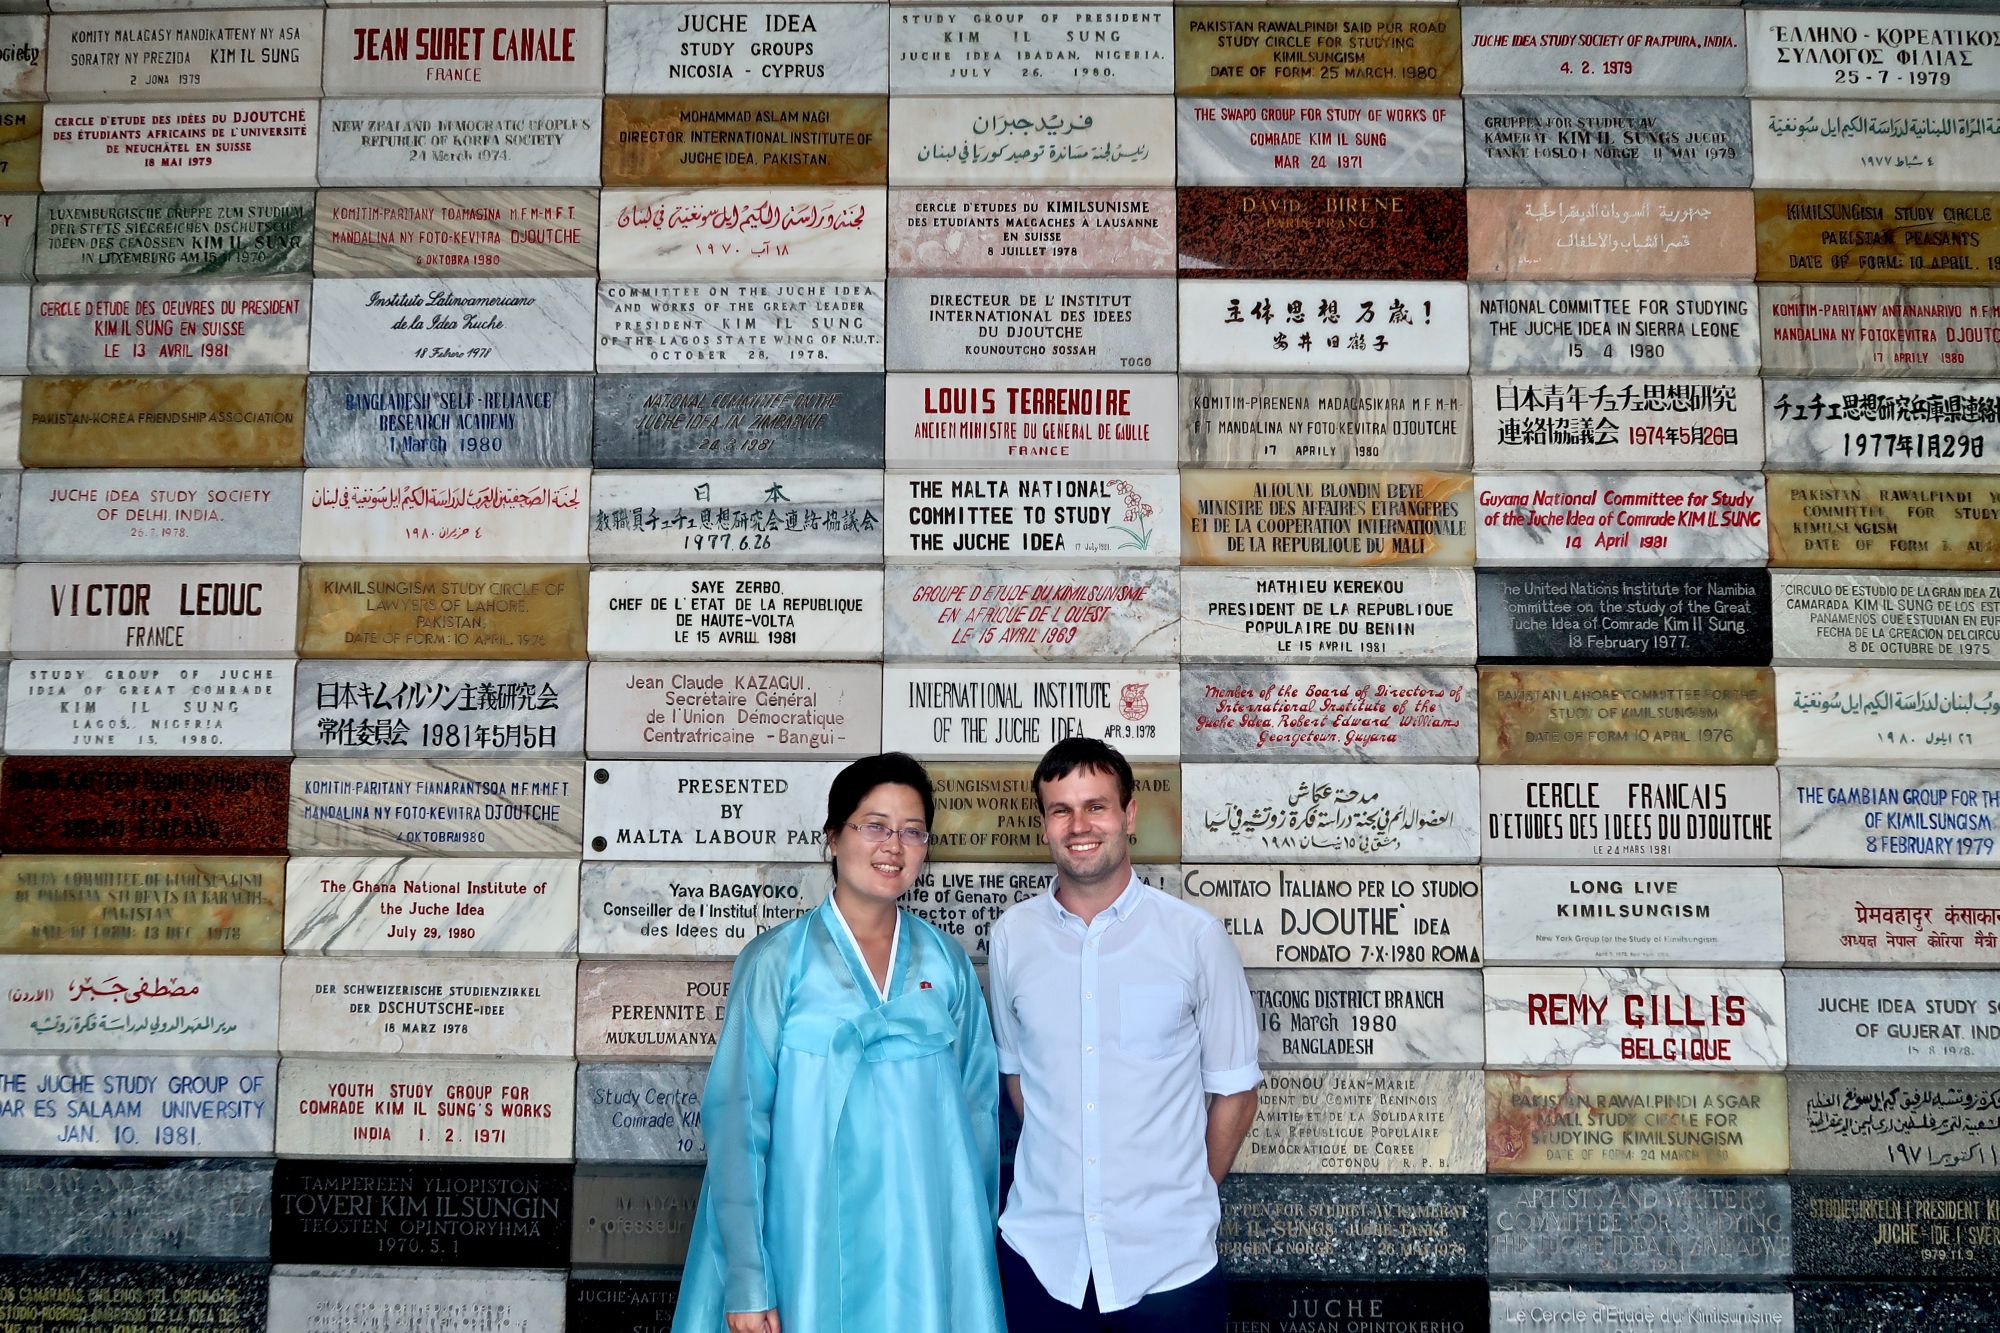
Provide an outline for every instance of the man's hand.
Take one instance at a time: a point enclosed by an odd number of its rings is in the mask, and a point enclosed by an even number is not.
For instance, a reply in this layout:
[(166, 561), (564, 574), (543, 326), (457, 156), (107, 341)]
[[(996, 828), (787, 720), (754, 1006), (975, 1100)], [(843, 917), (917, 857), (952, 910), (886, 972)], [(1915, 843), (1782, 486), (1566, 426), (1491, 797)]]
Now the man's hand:
[(726, 1314), (728, 1333), (781, 1333), (778, 1312), (774, 1308), (759, 1312)]
[(1231, 1168), (1235, 1158), (1255, 1119), (1258, 1101), (1257, 1091), (1254, 1087), (1244, 1092), (1214, 1096), (1210, 1099), (1205, 1137), (1209, 1173), (1219, 1186)]

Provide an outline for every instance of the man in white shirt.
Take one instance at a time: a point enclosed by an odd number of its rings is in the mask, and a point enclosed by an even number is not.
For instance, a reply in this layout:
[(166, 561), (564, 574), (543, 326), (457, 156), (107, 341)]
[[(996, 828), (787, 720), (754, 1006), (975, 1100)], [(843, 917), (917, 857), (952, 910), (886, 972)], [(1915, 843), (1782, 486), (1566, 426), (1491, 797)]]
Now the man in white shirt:
[(1141, 882), (1132, 871), (1128, 841), (1138, 820), (1132, 770), (1120, 753), (1099, 741), (1070, 737), (1049, 750), (1034, 775), (1043, 831), (1056, 870), (1051, 891), (1013, 907), (996, 923), (989, 943), (991, 1014), (1007, 1091), (1023, 1121), (1011, 1190), (1000, 1220), (1002, 1277), (1009, 1325), (1020, 1333), (1116, 1330), (1121, 1333), (1222, 1333), (1227, 1315), (1227, 1284), (1217, 1265), (1218, 1186), (1257, 1112), (1257, 1019), (1238, 954), (1217, 918)]

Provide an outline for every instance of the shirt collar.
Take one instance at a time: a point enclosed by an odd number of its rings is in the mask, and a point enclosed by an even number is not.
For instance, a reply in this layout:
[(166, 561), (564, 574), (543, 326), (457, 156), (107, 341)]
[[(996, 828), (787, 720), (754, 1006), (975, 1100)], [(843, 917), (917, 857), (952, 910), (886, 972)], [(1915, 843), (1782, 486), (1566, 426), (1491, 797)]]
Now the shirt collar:
[[(1136, 910), (1143, 898), (1142, 890), (1146, 886), (1134, 870), (1128, 884), (1118, 897), (1098, 915), (1098, 919), (1106, 920), (1107, 924), (1125, 919)], [(1073, 923), (1081, 928), (1084, 924), (1081, 918), (1062, 906), (1056, 895), (1056, 882), (1053, 875), (1044, 896), (1053, 920), (1060, 924)]]

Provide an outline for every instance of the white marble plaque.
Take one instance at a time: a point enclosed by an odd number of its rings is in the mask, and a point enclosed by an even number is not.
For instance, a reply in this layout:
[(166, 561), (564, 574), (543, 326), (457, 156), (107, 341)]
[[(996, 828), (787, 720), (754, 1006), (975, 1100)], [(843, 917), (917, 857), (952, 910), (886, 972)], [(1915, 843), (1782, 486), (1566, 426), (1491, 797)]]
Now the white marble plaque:
[(2000, 189), (2000, 156), (1990, 150), (2000, 131), (2000, 111), (1986, 101), (1931, 101), (1920, 104), (1875, 101), (1856, 84), (1856, 99), (1826, 100), (1757, 99), (1751, 109), (1755, 186), (1929, 189), (1947, 184), (1953, 190)]
[(58, 15), (49, 20), (48, 93), (59, 104), (138, 96), (180, 99), (281, 95), (316, 86), (321, 77), (321, 24), (317, 14), (293, 9), (232, 9), (155, 15), (121, 13)]
[(1774, 862), (1778, 846), (1778, 773), (1770, 767), (1720, 766), (1661, 768), (1614, 766), (1534, 766), (1486, 765), (1479, 770), (1486, 859), (1490, 862), (1581, 864), (1759, 865)]
[(1995, 832), (2000, 829), (2000, 774), (1982, 769), (1923, 769), (1904, 767), (1788, 767), (1777, 770), (1782, 782), (1782, 859), (1785, 864), (1864, 865), (1910, 868), (1982, 868), (2000, 865)]
[(1178, 181), (1179, 185), (1405, 186), (1462, 187), (1466, 177), (1464, 111), (1460, 98), (1302, 100), (1298, 99), (1210, 99), (1176, 98)]
[(880, 279), (885, 277), (888, 203), (885, 189), (863, 187), (753, 188), (677, 190), (613, 190), (604, 192), (599, 217), (599, 272), (606, 279)]
[(1780, 763), (1841, 764), (1973, 765), (1987, 762), (2000, 746), (2000, 673), (1988, 671), (1934, 670), (1859, 666), (1843, 668), (1785, 667), (1776, 672), (1778, 758)]
[(22, 412), (23, 380), (17, 377), (0, 377), (0, 470), (19, 468), (19, 444)]
[(551, 856), (575, 855), (581, 837), (583, 768), (579, 762), (514, 759), (295, 760), (290, 773), (289, 847), (295, 853), (335, 852), (349, 855), (485, 857), (512, 854)]
[(1785, 995), (1792, 1017), (1790, 1045), (1793, 1066), (1802, 1069), (1875, 1070), (1938, 1069), (1991, 1071), (2000, 1057), (2000, 975), (1985, 972), (1817, 970), (1798, 968), (1785, 972)]
[(884, 569), (886, 616), (883, 645), (886, 657), (901, 659), (1019, 659), (1069, 662), (1082, 659), (1174, 659), (1179, 642), (1179, 571), (1131, 566), (1046, 570), (1024, 565), (975, 567), (893, 565)]
[(574, 859), (453, 859), (377, 857), (294, 856), (286, 865), (285, 944), (290, 954), (556, 956), (575, 952), (579, 869)]
[(1898, 285), (1882, 283), (1765, 283), (1759, 285), (1760, 318), (1766, 331), (1765, 370), (1826, 376), (1970, 374), (2000, 376), (2000, 302), (1993, 288)]
[(896, 8), (889, 25), (890, 91), (897, 95), (995, 93), (1172, 93), (1174, 89), (1174, 20), (1171, 5), (1037, 6), (1022, 9), (925, 5)]
[(883, 672), (882, 747), (936, 759), (1036, 759), (1058, 740), (1077, 735), (1106, 741), (1134, 760), (1178, 758), (1181, 740), (1176, 714), (1180, 681), (1178, 669), (1064, 664), (1056, 667), (886, 667)]
[(49, 20), (37, 14), (23, 13), (0, 16), (0, 101), (41, 101), (45, 95)]
[(1621, 94), (1737, 96), (1743, 92), (1746, 76), (1745, 26), (1742, 11), (1728, 8), (1703, 9), (1468, 5), (1461, 11), (1465, 90), (1469, 93), (1553, 93), (1567, 91)]
[(1604, 469), (1635, 466), (1653, 470), (1730, 470), (1758, 468), (1764, 460), (1766, 433), (1758, 406), (1766, 401), (1757, 378), (1597, 378), (1511, 375), (1472, 378), (1473, 459), (1480, 469)]
[(1182, 673), (1181, 722), (1183, 752), (1189, 757), (1226, 757), (1257, 762), (1344, 760), (1375, 762), (1477, 761), (1478, 755), (1477, 686), (1473, 671), (1400, 668), (1277, 667), (1261, 664), (1249, 668), (1203, 667)]
[(1035, 475), (1025, 470), (992, 473), (889, 473), (885, 547), (888, 559), (933, 563), (1001, 560), (1068, 564), (1088, 560), (1141, 564), (1176, 562), (1180, 547), (1178, 476), (1173, 473), (1118, 475)]
[(1306, 856), (1353, 863), (1470, 862), (1480, 859), (1480, 832), (1474, 812), (1478, 769), (1470, 765), (1183, 764), (1182, 843), (1185, 858), (1294, 863)]
[[(1325, 1070), (1268, 1069), (1258, 1089), (1260, 1114), (1235, 1158), (1236, 1171), (1320, 1175), (1358, 1174), (1427, 1175), (1435, 1173), (1477, 1175), (1485, 1170), (1484, 1078), (1477, 1070), (1381, 1070), (1362, 1073)], [(1353, 1325), (1366, 1330), (1371, 1320)]]
[(2000, 471), (2000, 386), (1981, 380), (1918, 381), (1873, 379), (1814, 380), (1776, 379), (1767, 383), (1765, 401), (1767, 463), (1774, 469), (1962, 473)]
[(593, 362), (585, 329), (590, 329), (595, 285), (587, 278), (505, 278), (454, 280), (415, 278), (321, 279), (313, 282), (313, 371), (318, 372), (409, 371), (431, 369), (458, 371), (589, 371)]
[(585, 6), (510, 5), (505, 9), (426, 4), (327, 10), (324, 91), (328, 96), (467, 93), (491, 96), (598, 94), (604, 84), (606, 19), (602, 8)]
[[(18, 373), (30, 369), (31, 288), (24, 284), (0, 284), (0, 372)], [(14, 439), (17, 453), (19, 426), (19, 390), (14, 395), (13, 428), (9, 433)]]
[(1179, 335), (1182, 369), (1190, 371), (1267, 371), (1277, 373), (1400, 373), (1463, 374), (1468, 367), (1466, 286), (1457, 282), (1204, 280), (1180, 282)]
[(1646, 565), (1662, 563), (1711, 566), (1764, 566), (1768, 557), (1764, 478), (1759, 472), (1705, 474), (1605, 472), (1483, 474), (1477, 480), (1478, 519), (1476, 546), (1480, 565)]
[(562, 1272), (498, 1271), (491, 1269), (317, 1267), (282, 1265), (273, 1270), (270, 1285), (269, 1326), (271, 1333), (321, 1333), (321, 1321), (331, 1315), (351, 1322), (350, 1328), (388, 1333), (444, 1333), (430, 1316), (467, 1321), (484, 1333), (524, 1333), (562, 1327), (565, 1308), (565, 1276)]
[(880, 3), (850, 4), (677, 3), (673, 4), (618, 4), (609, 8), (606, 94), (764, 94), (775, 88), (808, 93), (881, 95), (888, 92), (888, 5)]
[(724, 752), (743, 757), (859, 758), (882, 750), (882, 672), (872, 665), (799, 664), (779, 671), (725, 664), (601, 663), (590, 668), (589, 752), (593, 757), (696, 758)]
[(292, 653), (296, 643), (297, 571), (293, 566), (264, 564), (157, 565), (27, 565), (25, 575), (16, 577), (12, 602), (13, 652), (23, 656), (153, 657), (204, 656), (276, 657)]
[(1417, 569), (1393, 572), (1189, 569), (1182, 573), (1182, 656), (1185, 661), (1470, 663), (1476, 655), (1475, 594), (1471, 569)]
[(603, 471), (592, 481), (588, 525), (589, 556), (593, 561), (687, 565), (775, 563), (816, 565), (879, 562), (883, 543), (883, 474), (876, 470), (772, 470)]
[(1175, 361), (1172, 325), (1174, 282), (1166, 278), (1076, 277), (1061, 278), (909, 277), (888, 284), (892, 306), (886, 364), (893, 370), (973, 370), (989, 368), (1094, 371), (1173, 370)]
[(1787, 960), (1796, 965), (1906, 968), (1993, 967), (2000, 956), (2000, 880), (1988, 873), (1952, 871), (1905, 872), (1892, 876), (1861, 869), (1796, 868), (1784, 870), (1784, 937)]
[(576, 1067), (574, 1060), (406, 1059), (395, 1060), (286, 1058), (281, 1069), (276, 1151), (288, 1157), (405, 1158), (427, 1161), (566, 1161), (572, 1159)]
[(51, 191), (139, 189), (143, 190), (314, 187), (319, 135), (314, 99), (283, 99), (252, 102), (136, 102), (65, 106), (50, 109), (45, 115), (40, 170), (41, 188)]
[(306, 364), (311, 282), (302, 277), (123, 284), (55, 282), (34, 287), (27, 362), (36, 373), (136, 375), (154, 373), (209, 374), (304, 371)]
[(289, 755), (287, 730), (293, 706), (293, 662), (289, 656), (279, 661), (183, 660), (156, 662), (73, 660), (19, 660), (9, 664), (6, 735), (8, 752), (19, 754), (214, 755)]
[(1599, 963), (1621, 965), (1696, 964), (1776, 967), (1785, 961), (1784, 916), (1779, 871), (1767, 868), (1637, 868), (1612, 865), (1581, 868), (1558, 866), (1491, 866), (1485, 873), (1485, 918), (1489, 964)]
[(43, 1054), (80, 1052), (276, 1054), (278, 959), (258, 957), (135, 955), (122, 957), (30, 956), (10, 958), (6, 965), (5, 1007), (0, 1007), (0, 1050)]
[(2000, 17), (1978, 14), (1929, 14), (1895, 10), (1819, 13), (1782, 9), (1746, 10), (1749, 51), (1749, 90), (1755, 94), (1779, 96), (1852, 94), (1883, 99), (1922, 99), (2000, 96)]
[(416, 176), (428, 187), (513, 185), (556, 186), (597, 186), (599, 179), (602, 107), (600, 98), (420, 98), (327, 99), (319, 104), (319, 184), (326, 186), (408, 186)]
[(1122, 469), (1165, 470), (1175, 467), (1176, 403), (1174, 378), (1163, 375), (1009, 375), (895, 374), (888, 376), (885, 457), (889, 467), (935, 469), (1025, 466), (1041, 472), (1113, 465)]
[(297, 755), (333, 755), (353, 758), (406, 755), (494, 756), (579, 754), (583, 751), (584, 663), (334, 661), (310, 660), (298, 664), (292, 748)]
[(0, 1152), (30, 1154), (202, 1157), (269, 1156), (273, 1150), (277, 1061), (273, 1058), (100, 1055), (0, 1056)]
[(1478, 966), (1481, 962), (1481, 875), (1476, 867), (1461, 869), (1408, 865), (1349, 868), (1307, 864), (1286, 866), (1188, 865), (1180, 883), (1181, 898), (1204, 908), (1222, 921), (1247, 967), (1346, 966)]
[(890, 103), (890, 177), (899, 187), (1072, 185), (1098, 187), (1168, 187), (1174, 185), (1174, 102), (1168, 96), (1046, 96), (1022, 97), (894, 97)]
[(575, 964), (569, 960), (383, 959), (293, 957), (285, 960), (281, 971), (279, 1045), (283, 1056), (495, 1056), (562, 1059), (571, 1056), (574, 1040)]
[(606, 281), (598, 287), (597, 368), (606, 372), (687, 369), (734, 372), (817, 369), (881, 369), (883, 362), (885, 283), (864, 281), (631, 283)]
[(628, 1166), (641, 1163), (700, 1165), (706, 1161), (700, 1114), (707, 1074), (705, 1067), (683, 1064), (604, 1064), (579, 1065), (576, 1157), (580, 1163), (607, 1162)]
[(1471, 359), (1478, 370), (1629, 374), (1753, 374), (1760, 366), (1758, 289), (1749, 283), (1533, 283), (1471, 283)]
[(87, 470), (39, 470), (29, 474), (22, 500), (19, 551), (24, 560), (295, 559), (302, 474), (295, 470), (238, 471)]
[(880, 657), (882, 638), (881, 570), (837, 569), (596, 569), (591, 571), (589, 651), (592, 657), (779, 660), (863, 659)]
[(841, 763), (674, 762), (608, 761), (590, 764), (585, 813), (585, 860), (815, 862), (823, 857), (821, 826), (825, 813), (824, 796)]
[(1180, 377), (1181, 461), (1192, 465), (1280, 470), (1294, 466), (1334, 468), (1404, 468), (1464, 471), (1472, 458), (1469, 381), (1462, 377), (1410, 376), (1189, 376)]
[(1259, 1015), (1259, 1062), (1263, 1069), (1405, 1067), (1478, 1069), (1482, 1063), (1483, 1042), (1478, 1017), (1482, 998), (1478, 974), (1469, 970), (1251, 969), (1247, 981)]
[(1730, 971), (1711, 968), (1489, 968), (1484, 972), (1487, 1055), (1492, 1067), (1512, 1069), (1782, 1069), (1787, 1064), (1785, 975), (1774, 969)]
[(590, 475), (587, 470), (315, 469), (307, 472), (300, 536), (302, 559), (401, 562), (581, 562), (586, 559)]
[(1880, 663), (1892, 665), (1982, 665), (2000, 661), (2000, 585), (1983, 575), (1779, 571), (1771, 572), (1774, 661), (1782, 663)]
[[(728, 863), (661, 864), (598, 862), (585, 866), (580, 921), (580, 953), (585, 957), (624, 958), (678, 957), (732, 959), (749, 939), (818, 905), (832, 884), (830, 872), (824, 865), (807, 863), (761, 865)], [(911, 889), (901, 903), (916, 909), (910, 899)]]

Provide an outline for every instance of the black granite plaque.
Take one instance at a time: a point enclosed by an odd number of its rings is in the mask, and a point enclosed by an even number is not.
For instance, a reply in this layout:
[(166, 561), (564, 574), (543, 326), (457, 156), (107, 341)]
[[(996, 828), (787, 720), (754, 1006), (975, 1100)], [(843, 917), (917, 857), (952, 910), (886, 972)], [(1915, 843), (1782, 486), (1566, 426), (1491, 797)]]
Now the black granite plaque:
[(571, 1262), (576, 1265), (657, 1267), (678, 1266), (685, 1261), (704, 1173), (702, 1167), (637, 1168), (586, 1167), (578, 1171), (575, 1179)]
[(1784, 1181), (1741, 1178), (1623, 1178), (1579, 1177), (1495, 1180), (1490, 1183), (1490, 1269), (1492, 1276), (1563, 1277), (1578, 1279), (1782, 1278), (1791, 1271), (1793, 1246), (1790, 1194)]
[(1463, 1278), (1483, 1275), (1487, 1266), (1487, 1183), (1480, 1177), (1428, 1176), (1367, 1176), (1315, 1177), (1233, 1173), (1222, 1185), (1222, 1218), (1217, 1242), (1224, 1267), (1234, 1277), (1306, 1278), (1337, 1274), (1361, 1278)]
[(1791, 1191), (1797, 1272), (1802, 1276), (1979, 1279), (2000, 1277), (2000, 1180), (1994, 1177), (1798, 1176)]
[(1764, 569), (1481, 569), (1476, 576), (1479, 661), (1582, 664), (1767, 665), (1772, 659), (1771, 579)]
[(430, 1166), (425, 1164), (280, 1160), (277, 1165), (272, 1203), (272, 1258), (279, 1263), (410, 1265), (495, 1268), (557, 1268), (567, 1264), (570, 1238), (571, 1168), (564, 1166)]
[(1919, 1328), (1929, 1333), (1958, 1333), (1993, 1329), (2000, 1306), (2000, 1285), (1984, 1283), (1875, 1282), (1861, 1283), (1800, 1281), (1793, 1284), (1795, 1333), (1908, 1333)]
[(884, 457), (885, 381), (880, 374), (850, 373), (784, 374), (607, 375), (597, 381), (593, 459), (597, 468), (880, 468)]
[(679, 1287), (678, 1281), (664, 1278), (646, 1279), (606, 1278), (573, 1274), (567, 1283), (567, 1326), (573, 1330), (587, 1330), (591, 1333), (664, 1333), (671, 1328)]
[(270, 1265), (250, 1262), (136, 1262), (54, 1259), (37, 1261), (0, 1261), (0, 1328), (10, 1333), (132, 1333), (136, 1330), (200, 1333), (265, 1333)]
[(51, 1158), (0, 1158), (0, 1255), (91, 1258), (262, 1259), (269, 1254), (272, 1165), (267, 1161), (191, 1160), (169, 1164), (137, 1162), (100, 1163)]
[(1487, 1328), (1488, 1304), (1486, 1284), (1475, 1281), (1408, 1282), (1336, 1282), (1236, 1280), (1231, 1286), (1229, 1325), (1230, 1333), (1413, 1333), (1482, 1333)]

